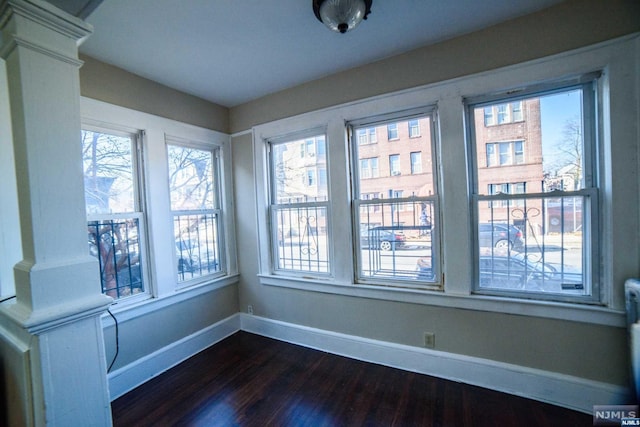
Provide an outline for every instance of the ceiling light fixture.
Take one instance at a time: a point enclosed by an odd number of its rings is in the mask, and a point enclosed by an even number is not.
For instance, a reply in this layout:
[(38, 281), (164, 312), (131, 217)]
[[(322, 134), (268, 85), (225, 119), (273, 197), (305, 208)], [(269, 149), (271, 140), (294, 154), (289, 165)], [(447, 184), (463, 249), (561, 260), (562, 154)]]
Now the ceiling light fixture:
[(344, 33), (353, 29), (364, 19), (366, 20), (368, 15), (371, 11), (372, 0), (313, 0), (313, 9), (316, 17), (330, 29), (337, 32)]

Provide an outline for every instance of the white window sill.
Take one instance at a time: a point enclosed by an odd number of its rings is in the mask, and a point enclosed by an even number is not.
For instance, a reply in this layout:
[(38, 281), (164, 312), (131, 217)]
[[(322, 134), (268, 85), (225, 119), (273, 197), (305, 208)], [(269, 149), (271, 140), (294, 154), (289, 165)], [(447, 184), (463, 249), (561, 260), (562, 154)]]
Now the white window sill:
[[(179, 289), (175, 293), (164, 295), (157, 297), (152, 297), (130, 304), (125, 301), (120, 302), (116, 302), (110, 307), (110, 311), (117, 317), (118, 322), (122, 322), (139, 317), (164, 308), (201, 295), (210, 292), (238, 283), (239, 275), (236, 274), (223, 277), (215, 280), (192, 286)], [(106, 326), (105, 322), (110, 322), (111, 320), (109, 315), (105, 313), (102, 317), (103, 321), (103, 326)]]
[(348, 283), (341, 283), (329, 280), (323, 281), (272, 275), (259, 275), (261, 284), (317, 292), (348, 296), (436, 306), (511, 314), (565, 320), (609, 326), (626, 327), (626, 316), (624, 311), (615, 310), (599, 306), (520, 299), (466, 294), (446, 294), (440, 291), (433, 291), (403, 288), (397, 288)]

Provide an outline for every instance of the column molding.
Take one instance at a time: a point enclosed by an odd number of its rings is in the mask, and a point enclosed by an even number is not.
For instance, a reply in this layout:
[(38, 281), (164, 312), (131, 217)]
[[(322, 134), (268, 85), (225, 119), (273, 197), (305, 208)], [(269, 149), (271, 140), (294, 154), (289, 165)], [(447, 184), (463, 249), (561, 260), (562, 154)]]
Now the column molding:
[(112, 422), (101, 316), (113, 300), (101, 293), (98, 260), (88, 254), (81, 143), (80, 91), (78, 45), (93, 32), (91, 26), (42, 0), (0, 0), (0, 55), (6, 69), (11, 119), (22, 249), (22, 259), (13, 267), (17, 298), (0, 305), (0, 374), (3, 378), (6, 415), (0, 421), (12, 426), (110, 426)]

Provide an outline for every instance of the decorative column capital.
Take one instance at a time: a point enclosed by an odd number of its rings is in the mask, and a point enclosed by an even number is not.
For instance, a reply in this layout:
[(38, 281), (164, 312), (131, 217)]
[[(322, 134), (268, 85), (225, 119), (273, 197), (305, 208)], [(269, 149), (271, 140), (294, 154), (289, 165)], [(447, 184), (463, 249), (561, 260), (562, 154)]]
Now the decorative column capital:
[(81, 64), (77, 59), (77, 47), (93, 33), (93, 26), (67, 13), (47, 2), (42, 0), (0, 0), (0, 56), (6, 59), (16, 46), (20, 45), (43, 52), (47, 52), (58, 58), (66, 57), (74, 62)]

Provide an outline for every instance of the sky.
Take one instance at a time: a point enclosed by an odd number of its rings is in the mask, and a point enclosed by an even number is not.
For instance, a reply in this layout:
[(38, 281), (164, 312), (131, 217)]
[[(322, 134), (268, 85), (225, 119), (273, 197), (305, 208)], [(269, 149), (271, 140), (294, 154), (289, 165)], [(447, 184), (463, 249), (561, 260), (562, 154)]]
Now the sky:
[(544, 170), (546, 171), (551, 164), (556, 162), (563, 157), (567, 157), (566, 163), (571, 161), (566, 154), (558, 151), (558, 143), (562, 142), (563, 138), (563, 129), (568, 120), (581, 117), (582, 102), (580, 89), (569, 92), (564, 92), (557, 94), (548, 95), (540, 98), (541, 112), (541, 120)]

